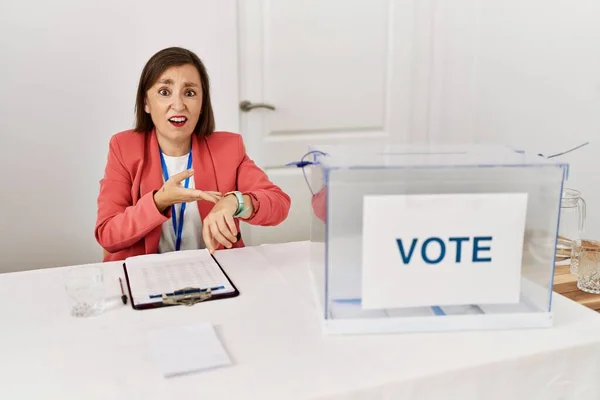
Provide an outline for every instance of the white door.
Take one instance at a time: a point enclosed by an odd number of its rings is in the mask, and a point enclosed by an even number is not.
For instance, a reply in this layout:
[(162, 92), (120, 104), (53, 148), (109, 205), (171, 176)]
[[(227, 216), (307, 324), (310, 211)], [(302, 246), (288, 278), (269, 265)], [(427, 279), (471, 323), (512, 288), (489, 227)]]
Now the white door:
[(289, 218), (277, 228), (258, 228), (245, 226), (244, 238), (250, 244), (282, 242), (309, 239), (310, 193), (299, 168), (285, 168), (284, 164), (301, 159), (310, 144), (393, 142), (410, 142), (410, 131), (418, 128), (419, 122), (415, 112), (419, 108), (417, 77), (427, 71), (414, 68), (418, 52), (413, 52), (415, 1), (371, 0), (298, 0), (290, 1), (240, 0), (238, 4), (240, 51), (240, 99), (258, 107), (245, 111), (240, 110), (241, 129), (249, 154), (271, 179), (293, 198)]

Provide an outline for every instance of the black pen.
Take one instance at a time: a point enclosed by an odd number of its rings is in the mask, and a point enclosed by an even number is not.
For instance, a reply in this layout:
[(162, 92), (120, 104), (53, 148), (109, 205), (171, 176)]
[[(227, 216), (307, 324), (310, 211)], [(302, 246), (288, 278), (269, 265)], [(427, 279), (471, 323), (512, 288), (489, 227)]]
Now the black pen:
[(119, 281), (122, 294), (121, 298), (123, 303), (123, 304), (127, 304), (127, 296), (125, 295), (122, 283), (122, 280), (119, 276)]

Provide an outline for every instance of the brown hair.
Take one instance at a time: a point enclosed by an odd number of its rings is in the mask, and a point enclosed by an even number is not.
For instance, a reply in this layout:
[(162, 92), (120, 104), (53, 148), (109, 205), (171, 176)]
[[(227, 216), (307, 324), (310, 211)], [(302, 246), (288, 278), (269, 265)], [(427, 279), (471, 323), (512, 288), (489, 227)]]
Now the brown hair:
[(171, 47), (162, 50), (153, 55), (146, 64), (141, 74), (137, 91), (135, 110), (136, 117), (134, 130), (137, 132), (149, 132), (155, 127), (150, 115), (146, 113), (144, 109), (147, 91), (151, 88), (165, 71), (171, 67), (189, 64), (195, 66), (199, 73), (202, 87), (202, 106), (199, 119), (194, 129), (194, 133), (204, 136), (212, 134), (215, 128), (214, 116), (211, 103), (210, 95), (209, 78), (204, 65), (197, 55), (191, 51), (178, 47)]

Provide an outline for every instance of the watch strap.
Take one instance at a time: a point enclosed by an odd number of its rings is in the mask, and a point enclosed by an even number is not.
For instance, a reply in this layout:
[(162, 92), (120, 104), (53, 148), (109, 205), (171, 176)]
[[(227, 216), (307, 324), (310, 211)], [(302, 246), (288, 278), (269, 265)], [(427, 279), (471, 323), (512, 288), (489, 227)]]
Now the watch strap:
[(243, 214), (247, 211), (242, 193), (238, 191), (232, 191), (227, 193), (226, 192), (225, 196), (232, 194), (236, 196), (238, 202), (238, 206), (233, 216), (237, 217)]

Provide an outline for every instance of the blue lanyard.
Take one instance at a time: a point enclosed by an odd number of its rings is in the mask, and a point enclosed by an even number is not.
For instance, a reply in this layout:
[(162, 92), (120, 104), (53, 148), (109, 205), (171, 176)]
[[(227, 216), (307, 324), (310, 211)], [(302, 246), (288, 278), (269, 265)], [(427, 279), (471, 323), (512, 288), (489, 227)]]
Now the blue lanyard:
[[(171, 205), (172, 211), (172, 219), (174, 232), (176, 236), (175, 250), (179, 252), (181, 245), (183, 224), (184, 222), (184, 215), (186, 207), (186, 203), (184, 201), (181, 205), (179, 220), (179, 224), (177, 223), (177, 219), (175, 205)], [(169, 175), (168, 170), (162, 151), (160, 151), (161, 162), (162, 166), (163, 175), (165, 182), (169, 179)], [(192, 154), (191, 149), (188, 158), (187, 169), (190, 169), (192, 165)], [(184, 187), (187, 189), (189, 186), (190, 177), (185, 179)]]

